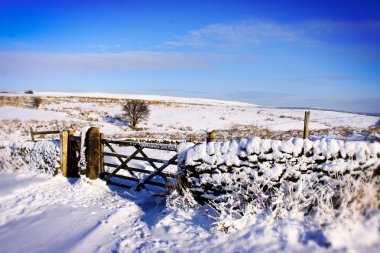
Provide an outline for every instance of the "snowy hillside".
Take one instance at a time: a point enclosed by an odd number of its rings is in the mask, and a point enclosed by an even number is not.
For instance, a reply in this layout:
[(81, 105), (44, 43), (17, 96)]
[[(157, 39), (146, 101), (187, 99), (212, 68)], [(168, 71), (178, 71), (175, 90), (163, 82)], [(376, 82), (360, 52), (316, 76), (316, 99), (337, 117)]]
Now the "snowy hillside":
[[(257, 105), (247, 103), (232, 101), (215, 100), (211, 99), (193, 98), (174, 97), (157, 95), (142, 95), (122, 94), (100, 93), (93, 92), (89, 93), (78, 93), (56, 92), (35, 92), (32, 96), (47, 97), (77, 97), (96, 98), (119, 99), (138, 99), (150, 101), (155, 101), (170, 102), (192, 104), (217, 105), (223, 105), (246, 106), (255, 106)], [(3, 95), (9, 96), (7, 95), (14, 96), (31, 96), (28, 94), (17, 94), (7, 93)]]
[[(217, 130), (218, 140), (228, 140), (234, 138), (256, 136), (268, 138), (283, 139), (302, 136), (304, 109), (280, 109), (268, 108), (237, 102), (220, 101), (203, 99), (193, 99), (136, 95), (120, 95), (93, 93), (78, 94), (62, 93), (37, 93), (37, 95), (18, 95), (0, 94), (1, 103), (6, 106), (0, 107), (0, 120), (8, 122), (14, 120), (13, 125), (20, 124), (20, 121), (35, 128), (70, 128), (77, 129), (83, 126), (91, 125), (99, 127), (108, 136), (115, 138), (123, 138), (127, 137), (146, 138), (193, 139), (204, 140), (208, 130), (212, 129)], [(341, 138), (364, 138), (370, 135), (376, 137), (379, 133), (379, 117), (347, 113), (317, 110), (311, 110), (310, 126), (311, 134), (318, 138), (322, 136), (335, 135)], [(150, 103), (151, 114), (148, 120), (139, 125), (141, 131), (133, 131), (128, 127), (128, 123), (123, 117), (122, 106), (127, 98), (147, 99)], [(30, 108), (30, 98), (38, 95), (42, 98), (42, 104), (38, 110)], [(15, 129), (8, 129), (3, 123), (0, 127), (0, 133), (10, 136), (19, 137), (21, 133), (13, 134)], [(20, 129), (23, 135), (27, 136), (27, 129)]]

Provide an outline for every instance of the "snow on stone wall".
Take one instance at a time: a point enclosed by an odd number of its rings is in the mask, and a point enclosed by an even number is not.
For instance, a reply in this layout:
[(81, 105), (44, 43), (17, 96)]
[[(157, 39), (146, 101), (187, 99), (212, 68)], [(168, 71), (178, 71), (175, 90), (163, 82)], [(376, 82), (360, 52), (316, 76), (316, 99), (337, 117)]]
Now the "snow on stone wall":
[(336, 214), (334, 210), (352, 209), (361, 212), (371, 208), (380, 208), (379, 192), (380, 143), (356, 142), (347, 142), (331, 139), (323, 139), (314, 141), (295, 138), (285, 141), (262, 139), (256, 137), (232, 142), (213, 142), (196, 145), (183, 144), (179, 148), (179, 168), (193, 194), (198, 198), (209, 200), (217, 206), (223, 205), (233, 209), (244, 209), (248, 203), (255, 203), (256, 207), (273, 210), (287, 210), (296, 208), (305, 215), (332, 212), (332, 215)]
[(25, 169), (49, 174), (54, 175), (56, 174), (60, 165), (60, 141), (43, 140), (45, 141), (32, 142), (28, 141), (4, 141), (0, 142), (0, 170), (16, 170)]

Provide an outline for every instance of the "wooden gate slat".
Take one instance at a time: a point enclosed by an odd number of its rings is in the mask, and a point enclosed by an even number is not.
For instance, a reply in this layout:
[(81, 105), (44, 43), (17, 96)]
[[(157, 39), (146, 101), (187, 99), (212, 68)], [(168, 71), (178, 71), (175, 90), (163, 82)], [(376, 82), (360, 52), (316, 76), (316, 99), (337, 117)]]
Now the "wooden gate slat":
[[(106, 156), (117, 157), (117, 155), (118, 155), (122, 158), (127, 158), (130, 156), (120, 154), (116, 154), (108, 152), (102, 152), (103, 156)], [(168, 160), (159, 159), (155, 158), (151, 158), (149, 157), (147, 158), (153, 162), (158, 163), (162, 163), (162, 164), (168, 161)], [(136, 156), (135, 158), (134, 156), (134, 160), (147, 161), (147, 159), (143, 157)], [(175, 165), (178, 163), (174, 162), (171, 162), (171, 165)]]
[[(142, 150), (140, 152), (143, 156), (155, 170), (155, 171), (159, 170), (159, 169), (149, 158)], [(168, 182), (168, 178), (161, 172), (157, 174), (162, 177), (166, 182)]]
[[(110, 156), (116, 157), (121, 164), (119, 165), (111, 163), (107, 163), (103, 161), (103, 165), (116, 168), (111, 172), (105, 172), (104, 175), (107, 183), (117, 185), (124, 187), (131, 188), (130, 186), (127, 186), (118, 182), (111, 181), (112, 177), (133, 181), (137, 183), (135, 190), (140, 190), (147, 184), (168, 188), (167, 183), (170, 182), (168, 178), (178, 179), (176, 173), (166, 173), (162, 171), (170, 165), (177, 164), (177, 153), (169, 160), (150, 158), (143, 150), (144, 148), (153, 149), (157, 149), (169, 151), (177, 151), (176, 145), (165, 145), (159, 144), (130, 142), (109, 140), (102, 139), (103, 143), (108, 147), (111, 152), (102, 152), (101, 157)], [(128, 156), (122, 154), (118, 154), (111, 144), (114, 144), (124, 146), (132, 146), (136, 148), (132, 155)], [(139, 160), (148, 162), (153, 169), (153, 171), (149, 170), (135, 168), (127, 165), (132, 160)], [(128, 171), (133, 177), (117, 174), (122, 169)], [(139, 179), (134, 172), (144, 173), (149, 175), (145, 178)], [(157, 176), (161, 177), (166, 183), (157, 182), (151, 180)], [(161, 167), (156, 163), (162, 163)]]
[[(121, 163), (123, 163), (123, 159), (121, 157), (113, 148), (106, 140), (103, 140), (106, 145), (113, 153), (118, 159)], [(138, 177), (132, 172), (134, 171), (129, 171), (132, 176), (136, 178)], [(129, 162), (129, 161), (133, 159), (131, 158), (133, 155), (129, 157), (126, 158), (129, 159), (125, 164)], [(137, 156), (138, 151), (136, 154)], [(137, 148), (136, 148), (137, 150), (139, 149)]]
[[(132, 171), (137, 172), (148, 174), (150, 174), (155, 171), (141, 169), (129, 166), (126, 166), (132, 170)], [(167, 177), (170, 178), (175, 178), (176, 180), (177, 176), (174, 174), (170, 173), (160, 172), (163, 174)], [(119, 166), (116, 164), (108, 163), (104, 163), (105, 166), (117, 168)]]
[(162, 165), (159, 169), (155, 171), (141, 182), (136, 186), (136, 190), (139, 191), (144, 185), (146, 183), (152, 179), (154, 177), (160, 173), (168, 166), (170, 165), (170, 161), (175, 161), (177, 158), (177, 154), (171, 158), (168, 162)]
[[(106, 182), (109, 182), (112, 176), (113, 176), (122, 168), (131, 160), (132, 160), (134, 156), (135, 156), (140, 152), (141, 148), (141, 147), (137, 149), (130, 157), (125, 160), (107, 177)], [(132, 172), (134, 171), (128, 170), (133, 177), (137, 179), (139, 178)]]
[(123, 146), (130, 146), (141, 147), (151, 149), (165, 150), (170, 151), (175, 151), (176, 153), (178, 145), (168, 144), (149, 143), (135, 142), (122, 141), (112, 140), (108, 140), (109, 143), (115, 144)]
[(118, 159), (121, 163), (123, 163), (123, 159), (121, 157), (108, 142), (109, 141), (104, 140), (103, 141), (106, 145), (113, 153)]

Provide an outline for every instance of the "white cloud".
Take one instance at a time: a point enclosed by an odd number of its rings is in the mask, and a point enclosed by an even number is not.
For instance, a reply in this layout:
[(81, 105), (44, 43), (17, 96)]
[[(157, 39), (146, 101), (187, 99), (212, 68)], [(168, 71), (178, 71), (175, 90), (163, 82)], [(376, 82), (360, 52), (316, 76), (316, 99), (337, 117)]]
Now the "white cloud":
[(109, 53), (90, 53), (72, 54), (25, 52), (0, 52), (0, 73), (5, 74), (29, 73), (55, 71), (59, 72), (106, 71), (124, 71), (144, 69), (154, 69), (177, 68), (192, 66), (201, 66), (205, 64), (203, 60), (205, 55), (186, 53), (164, 52), (132, 51), (133, 52)]
[(183, 46), (202, 47), (219, 45), (220, 46), (227, 46), (243, 44), (251, 44), (255, 45), (274, 40), (283, 42), (290, 41), (294, 41), (298, 39), (298, 34), (289, 27), (289, 26), (267, 21), (242, 21), (229, 24), (215, 24), (209, 25), (201, 29), (192, 31), (177, 40), (165, 42), (167, 45), (176, 46)]
[(312, 20), (314, 21), (309, 21), (297, 24), (295, 27), (296, 28), (303, 31), (308, 32), (334, 33), (339, 33), (346, 32), (357, 33), (368, 32), (377, 33), (377, 35), (380, 35), (380, 21), (374, 20), (354, 22), (344, 21), (320, 20)]
[(367, 39), (362, 34), (370, 34), (376, 37), (380, 38), (380, 21), (371, 21), (351, 22), (324, 20), (320, 20), (306, 21), (297, 23), (287, 24), (270, 21), (247, 20), (226, 24), (212, 24), (200, 29), (191, 31), (183, 36), (171, 41), (164, 43), (169, 46), (185, 46), (198, 48), (215, 47), (229, 47), (247, 45), (258, 45), (268, 43), (300, 43), (306, 45), (314, 44), (324, 42), (324, 35), (338, 35), (343, 37), (348, 35), (362, 39)]

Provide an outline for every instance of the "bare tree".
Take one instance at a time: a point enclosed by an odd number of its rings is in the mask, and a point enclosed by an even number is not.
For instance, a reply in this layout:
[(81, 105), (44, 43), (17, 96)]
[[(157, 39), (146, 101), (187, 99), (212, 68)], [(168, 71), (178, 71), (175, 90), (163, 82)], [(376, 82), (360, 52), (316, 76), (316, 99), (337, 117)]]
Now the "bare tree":
[(33, 97), (31, 102), (32, 106), (38, 109), (42, 102), (42, 99), (39, 97)]
[(125, 116), (129, 121), (132, 128), (136, 128), (137, 124), (144, 120), (147, 120), (149, 117), (150, 111), (148, 103), (142, 100), (129, 100), (123, 107), (124, 114)]

